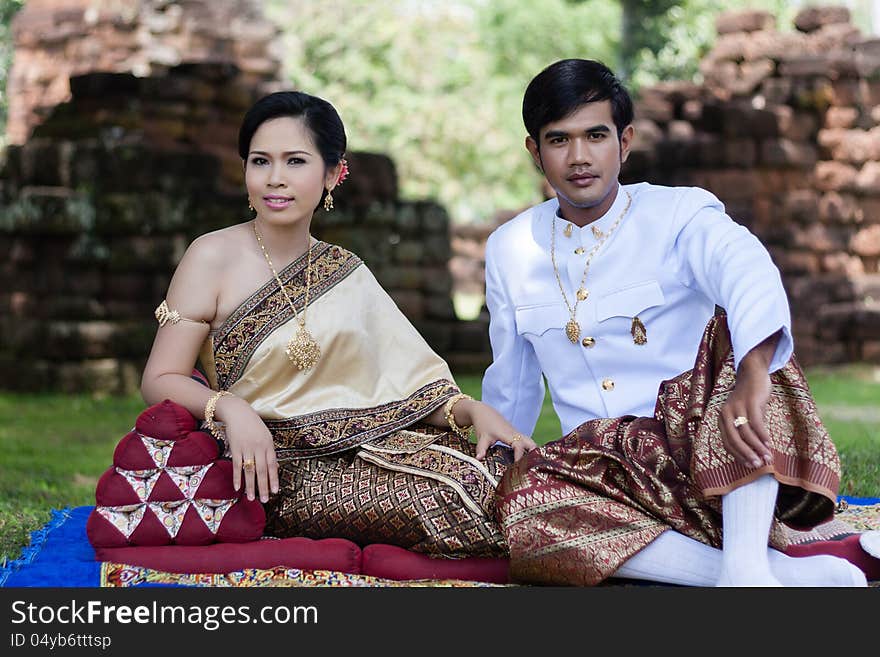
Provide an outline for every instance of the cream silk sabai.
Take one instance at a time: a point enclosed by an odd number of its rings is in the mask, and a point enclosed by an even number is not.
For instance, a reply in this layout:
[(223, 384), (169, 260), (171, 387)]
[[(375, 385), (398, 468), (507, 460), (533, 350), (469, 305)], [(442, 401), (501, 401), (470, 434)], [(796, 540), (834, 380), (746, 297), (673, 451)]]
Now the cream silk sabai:
[[(372, 408), (405, 398), (427, 384), (440, 380), (453, 381), (449, 367), (429, 346), (381, 287), (367, 267), (361, 264), (343, 280), (311, 303), (307, 311), (306, 326), (319, 345), (322, 355), (316, 366), (301, 372), (289, 361), (285, 353), (286, 344), (298, 327), (294, 317), (275, 330), (256, 348), (242, 374), (228, 389), (234, 394), (248, 401), (264, 420), (286, 419), (327, 409)], [(201, 350), (200, 358), (213, 388), (217, 387), (211, 335)]]

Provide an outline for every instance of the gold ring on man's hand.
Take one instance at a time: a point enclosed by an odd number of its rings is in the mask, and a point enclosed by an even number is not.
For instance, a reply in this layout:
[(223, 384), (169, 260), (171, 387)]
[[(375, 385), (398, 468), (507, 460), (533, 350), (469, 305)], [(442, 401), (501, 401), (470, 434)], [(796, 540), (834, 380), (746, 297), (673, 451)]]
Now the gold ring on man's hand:
[(242, 462), (242, 467), (246, 470), (250, 470), (254, 469), (255, 465), (255, 463), (254, 459), (247, 459)]
[(747, 417), (743, 416), (737, 416), (733, 421), (733, 425), (738, 428), (739, 427), (743, 425), (748, 424), (749, 421)]

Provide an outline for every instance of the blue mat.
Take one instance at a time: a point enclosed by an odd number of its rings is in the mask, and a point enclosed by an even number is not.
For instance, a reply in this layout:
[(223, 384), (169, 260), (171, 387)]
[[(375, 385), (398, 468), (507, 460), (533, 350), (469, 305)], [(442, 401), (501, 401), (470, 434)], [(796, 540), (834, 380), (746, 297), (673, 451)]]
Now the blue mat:
[[(95, 554), (86, 537), (86, 523), (93, 506), (82, 506), (52, 511), (52, 519), (45, 525), (31, 534), (30, 545), (24, 548), (21, 557), (0, 567), (0, 587), (96, 587), (100, 585), (101, 564), (95, 560)], [(851, 505), (866, 505), (880, 503), (880, 498), (841, 497)]]
[(95, 561), (95, 553), (87, 538), (85, 529), (88, 516), (94, 507), (84, 506), (52, 511), (52, 517), (46, 525), (31, 533), (30, 545), (24, 548), (20, 557), (0, 568), (0, 586), (11, 587), (95, 587), (100, 585), (100, 562)]

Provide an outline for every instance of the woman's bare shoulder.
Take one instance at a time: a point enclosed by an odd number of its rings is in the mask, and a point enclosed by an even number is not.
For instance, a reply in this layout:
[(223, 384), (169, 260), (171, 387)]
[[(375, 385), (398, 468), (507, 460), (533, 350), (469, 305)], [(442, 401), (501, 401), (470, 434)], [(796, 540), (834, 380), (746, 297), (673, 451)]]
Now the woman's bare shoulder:
[(230, 264), (236, 262), (236, 259), (247, 245), (247, 237), (249, 237), (248, 224), (244, 223), (227, 227), (206, 233), (194, 239), (187, 249), (181, 262), (185, 260), (191, 260), (203, 266), (228, 268)]

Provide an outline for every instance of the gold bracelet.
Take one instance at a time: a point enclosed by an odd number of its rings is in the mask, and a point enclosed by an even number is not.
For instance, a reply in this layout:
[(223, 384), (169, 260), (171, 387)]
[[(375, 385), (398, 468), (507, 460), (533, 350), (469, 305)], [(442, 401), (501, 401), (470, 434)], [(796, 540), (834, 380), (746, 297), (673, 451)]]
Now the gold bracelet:
[(215, 407), (220, 398), (224, 396), (231, 395), (230, 391), (222, 390), (215, 393), (206, 403), (204, 416), (205, 425), (213, 436), (220, 440), (224, 440), (223, 433), (214, 421)]
[(455, 404), (464, 399), (473, 400), (471, 396), (463, 393), (459, 393), (450, 398), (446, 403), (444, 409), (445, 418), (450, 428), (459, 436), (468, 440), (470, 432), (473, 427), (470, 425), (464, 427), (460, 427), (456, 424), (453, 411)]

